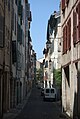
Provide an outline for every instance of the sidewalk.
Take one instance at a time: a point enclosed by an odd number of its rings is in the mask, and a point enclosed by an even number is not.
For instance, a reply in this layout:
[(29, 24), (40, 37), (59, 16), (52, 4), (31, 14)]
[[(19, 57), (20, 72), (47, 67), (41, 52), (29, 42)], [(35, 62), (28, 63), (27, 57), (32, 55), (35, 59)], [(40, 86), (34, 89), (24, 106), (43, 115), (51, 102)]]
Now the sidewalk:
[[(61, 119), (71, 119), (68, 115), (62, 112), (61, 113), (59, 117)], [(62, 110), (61, 103), (61, 101), (57, 101), (56, 103), (59, 108), (59, 110)]]
[(62, 112), (60, 115), (60, 119), (71, 119), (68, 115)]
[(28, 100), (29, 96), (30, 98), (31, 90), (26, 97), (21, 104), (20, 104), (15, 108), (11, 109), (10, 111), (4, 114), (2, 119), (14, 119), (22, 110), (26, 104)]

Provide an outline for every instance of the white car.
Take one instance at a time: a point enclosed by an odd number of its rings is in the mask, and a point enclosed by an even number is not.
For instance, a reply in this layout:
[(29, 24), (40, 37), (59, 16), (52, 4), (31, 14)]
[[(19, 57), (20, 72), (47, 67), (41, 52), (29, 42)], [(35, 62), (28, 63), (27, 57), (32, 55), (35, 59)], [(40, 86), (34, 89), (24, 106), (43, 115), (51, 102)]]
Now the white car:
[(56, 101), (56, 89), (54, 88), (45, 88), (44, 91), (44, 95), (43, 99), (46, 100), (47, 99), (48, 100), (52, 99), (52, 100)]

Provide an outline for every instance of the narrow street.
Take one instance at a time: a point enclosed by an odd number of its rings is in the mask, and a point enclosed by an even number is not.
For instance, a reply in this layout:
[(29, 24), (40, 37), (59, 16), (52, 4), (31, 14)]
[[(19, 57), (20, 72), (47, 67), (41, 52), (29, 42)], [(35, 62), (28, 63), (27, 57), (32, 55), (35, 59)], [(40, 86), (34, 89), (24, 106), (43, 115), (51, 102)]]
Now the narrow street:
[(27, 103), (22, 111), (15, 119), (59, 119), (59, 116), (61, 112), (61, 108), (58, 106), (56, 102), (48, 101), (43, 101), (43, 97), (41, 95), (41, 90), (36, 88), (32, 89), (32, 90), (31, 94)]

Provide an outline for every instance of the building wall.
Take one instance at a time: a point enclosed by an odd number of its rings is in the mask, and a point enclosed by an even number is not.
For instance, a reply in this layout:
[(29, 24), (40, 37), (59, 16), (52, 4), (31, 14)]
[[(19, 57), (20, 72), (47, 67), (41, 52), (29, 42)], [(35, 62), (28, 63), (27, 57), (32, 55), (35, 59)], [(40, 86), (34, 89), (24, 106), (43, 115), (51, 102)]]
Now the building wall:
[[(27, 0), (25, 1), (19, 0), (18, 2), (17, 0), (9, 1), (0, 0), (0, 58), (1, 56), (0, 61), (0, 117), (3, 116), (4, 113), (8, 111), (12, 108), (16, 107), (19, 103), (21, 103), (27, 94), (28, 84), (28, 79), (30, 79), (32, 78), (30, 74), (31, 74), (31, 53), (32, 47), (31, 40), (29, 32), (30, 27), (30, 23), (32, 20), (31, 18), (30, 5)], [(31, 84), (29, 86), (31, 89)], [(28, 65), (29, 63), (29, 67)], [(25, 75), (26, 73), (26, 77)]]
[[(61, 25), (60, 12), (56, 12), (56, 10), (52, 15), (51, 13), (50, 19), (48, 21), (47, 35), (46, 50), (48, 49), (47, 53), (46, 51), (45, 54), (45, 58), (44, 73), (44, 82), (46, 86), (46, 83), (48, 87), (52, 87), (54, 85), (55, 87), (55, 82), (53, 70), (56, 69), (62, 68), (61, 67), (61, 47), (60, 45), (62, 41), (61, 40)], [(46, 61), (48, 64), (47, 68), (46, 66)]]
[[(2, 116), (4, 112), (7, 112), (10, 108), (10, 85), (11, 73), (10, 68), (11, 70), (11, 64), (10, 66), (11, 60), (11, 54), (10, 50), (11, 46), (11, 15), (12, 9), (11, 5), (12, 5), (11, 1), (7, 1), (9, 2), (7, 4), (6, 2), (1, 0), (0, 3), (0, 58), (1, 56), (0, 61), (0, 117)], [(2, 33), (1, 35), (1, 31), (2, 29)], [(3, 38), (2, 36), (3, 34)]]
[(18, 16), (17, 18), (18, 14), (18, 9), (16, 1), (13, 1), (12, 8), (12, 76), (11, 89), (11, 108), (16, 107), (17, 103), (17, 92), (16, 94), (17, 90), (17, 32), (18, 34), (17, 30), (17, 26), (18, 18), (17, 20)]
[(11, 14), (12, 16), (11, 12), (12, 14), (12, 9), (11, 5), (12, 5), (11, 1), (8, 1), (8, 3), (5, 2), (5, 18), (4, 16), (5, 25), (4, 40), (4, 50), (3, 63), (4, 61), (3, 66), (4, 64), (3, 69), (3, 112), (7, 112), (10, 108), (10, 82), (11, 70), (10, 72), (11, 67), (10, 62), (11, 64), (11, 54), (10, 50), (11, 46)]
[[(70, 44), (67, 45), (71, 47), (67, 47), (66, 51), (64, 52), (62, 52), (62, 101), (63, 111), (66, 111), (70, 117), (74, 118), (76, 117), (80, 117), (80, 110), (79, 112), (80, 105), (78, 101), (80, 98), (79, 99), (80, 87), (79, 83), (80, 69), (80, 46), (79, 42), (80, 42), (79, 39), (78, 39), (78, 43), (77, 41), (74, 45), (74, 29), (73, 25), (74, 19), (73, 17), (74, 11), (76, 12), (78, 4), (80, 1), (78, 0), (69, 0), (69, 1), (66, 5), (65, 3), (65, 7), (63, 11), (61, 11), (61, 18), (62, 30), (63, 34), (64, 34), (64, 28), (68, 23), (68, 22), (71, 17), (71, 24), (70, 22), (69, 27), (71, 27), (71, 34), (67, 34), (70, 35), (70, 40), (71, 40)], [(78, 38), (78, 30), (77, 28), (75, 35), (77, 32), (77, 36), (76, 38), (75, 36), (75, 41), (77, 37)], [(78, 13), (77, 16), (77, 25), (79, 28), (78, 19)], [(63, 43), (63, 47), (62, 51), (65, 50), (64, 44)], [(63, 39), (63, 41), (65, 36), (63, 35)], [(78, 9), (80, 9), (79, 7)], [(76, 17), (75, 18), (76, 20)]]
[[(2, 47), (3, 47), (3, 37), (2, 39), (3, 32), (2, 33), (0, 32), (0, 58), (1, 56), (0, 61), (0, 118), (2, 115), (2, 90), (3, 86), (2, 88), (3, 80), (3, 51), (4, 51)], [(2, 32), (3, 31), (3, 27), (4, 25), (3, 20), (1, 20), (2, 19), (4, 18), (4, 1), (1, 0), (0, 2), (0, 31), (2, 28)]]

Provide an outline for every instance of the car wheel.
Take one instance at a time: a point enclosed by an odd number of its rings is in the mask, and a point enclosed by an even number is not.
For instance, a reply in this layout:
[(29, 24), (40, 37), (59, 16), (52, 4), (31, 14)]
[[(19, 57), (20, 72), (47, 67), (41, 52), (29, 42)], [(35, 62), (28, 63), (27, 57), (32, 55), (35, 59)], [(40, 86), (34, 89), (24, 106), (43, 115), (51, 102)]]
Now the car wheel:
[(56, 95), (55, 93), (55, 97), (54, 101), (56, 101)]

